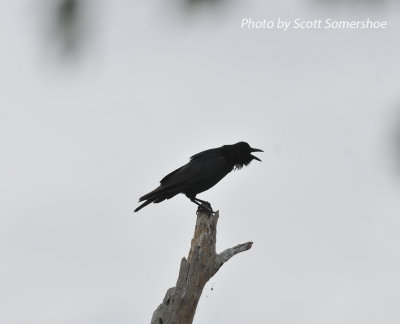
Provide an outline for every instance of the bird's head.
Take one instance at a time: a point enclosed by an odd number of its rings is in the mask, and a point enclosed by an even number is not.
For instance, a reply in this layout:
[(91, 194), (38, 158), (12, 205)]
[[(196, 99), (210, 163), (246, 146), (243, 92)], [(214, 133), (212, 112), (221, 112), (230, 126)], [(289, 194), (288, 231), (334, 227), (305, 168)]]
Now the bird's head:
[(236, 169), (240, 169), (244, 166), (246, 166), (253, 160), (261, 161), (262, 160), (250, 153), (259, 152), (263, 152), (263, 150), (254, 148), (251, 147), (248, 143), (244, 142), (240, 142), (231, 146), (231, 158), (233, 162), (235, 170)]

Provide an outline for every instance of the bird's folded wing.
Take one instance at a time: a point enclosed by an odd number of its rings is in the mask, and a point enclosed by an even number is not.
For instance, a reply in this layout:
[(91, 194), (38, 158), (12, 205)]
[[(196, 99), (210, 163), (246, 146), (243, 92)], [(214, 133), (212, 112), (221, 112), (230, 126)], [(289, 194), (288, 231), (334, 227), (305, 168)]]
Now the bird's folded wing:
[(218, 154), (206, 154), (208, 155), (197, 157), (196, 159), (192, 159), (189, 163), (177, 169), (166, 176), (160, 182), (162, 187), (171, 187), (184, 184), (193, 184), (215, 177), (219, 173), (226, 168), (226, 159), (222, 155)]
[(219, 155), (220, 157), (220, 148), (212, 148), (214, 149), (209, 149), (198, 153), (190, 157), (190, 160), (198, 159), (207, 157), (208, 156)]

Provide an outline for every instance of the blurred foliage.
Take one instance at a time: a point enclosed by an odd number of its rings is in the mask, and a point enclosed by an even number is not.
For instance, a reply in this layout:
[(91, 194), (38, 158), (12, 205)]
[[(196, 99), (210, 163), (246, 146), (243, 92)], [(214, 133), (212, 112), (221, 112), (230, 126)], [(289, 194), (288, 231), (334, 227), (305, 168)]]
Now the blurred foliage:
[(190, 6), (195, 6), (201, 4), (217, 4), (222, 2), (224, 0), (185, 0), (186, 4)]
[[(97, 11), (96, 10), (96, 1), (88, 0), (48, 0), (51, 24), (50, 28), (51, 38), (51, 43), (56, 46), (57, 53), (61, 55), (61, 58), (70, 58), (79, 56), (89, 40), (85, 36), (93, 22), (93, 16), (96, 20)], [(224, 2), (224, 0), (175, 0), (179, 1), (181, 8), (188, 9), (192, 12), (205, 6), (213, 7)]]
[(220, 9), (221, 7), (220, 5), (228, 3), (228, 1), (222, 0), (179, 0), (181, 9), (183, 9), (182, 13), (185, 15), (190, 15), (194, 13), (202, 11), (204, 9), (216, 11)]
[(82, 0), (57, 0), (57, 3), (52, 12), (54, 18), (54, 22), (52, 27), (53, 35), (52, 35), (60, 52), (64, 56), (70, 56), (77, 53), (81, 48), (82, 44), (83, 24)]

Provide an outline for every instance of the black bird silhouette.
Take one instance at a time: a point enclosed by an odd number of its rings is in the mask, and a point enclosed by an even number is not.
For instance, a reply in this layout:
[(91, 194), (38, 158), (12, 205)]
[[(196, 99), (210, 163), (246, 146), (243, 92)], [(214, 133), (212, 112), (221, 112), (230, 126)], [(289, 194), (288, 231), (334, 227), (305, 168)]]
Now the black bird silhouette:
[(253, 160), (262, 161), (251, 154), (254, 152), (264, 152), (259, 149), (251, 148), (249, 144), (245, 142), (241, 142), (231, 145), (226, 145), (216, 148), (203, 151), (192, 156), (187, 164), (177, 169), (166, 176), (160, 181), (160, 186), (140, 198), (138, 202), (146, 201), (135, 209), (135, 213), (150, 203), (158, 203), (171, 198), (180, 193), (184, 194), (194, 203), (200, 206), (203, 205), (212, 212), (211, 205), (206, 201), (196, 198), (196, 195), (211, 188), (234, 169), (241, 169), (244, 165), (246, 166)]

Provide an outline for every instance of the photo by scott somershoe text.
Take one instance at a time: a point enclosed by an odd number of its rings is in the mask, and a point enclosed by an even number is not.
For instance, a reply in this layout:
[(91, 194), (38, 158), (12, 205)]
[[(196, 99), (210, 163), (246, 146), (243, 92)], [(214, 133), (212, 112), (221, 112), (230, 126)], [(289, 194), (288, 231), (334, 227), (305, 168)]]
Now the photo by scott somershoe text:
[(369, 18), (362, 20), (336, 20), (331, 18), (321, 19), (313, 19), (309, 20), (297, 18), (287, 20), (280, 18), (273, 20), (263, 19), (243, 18), (241, 21), (241, 29), (260, 29), (273, 30), (273, 29), (285, 31), (290, 29), (299, 30), (322, 29), (328, 29), (341, 30), (346, 29), (350, 30), (359, 29), (388, 29), (388, 22), (385, 20), (372, 20)]

